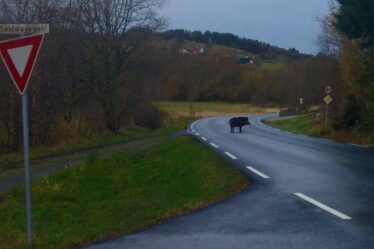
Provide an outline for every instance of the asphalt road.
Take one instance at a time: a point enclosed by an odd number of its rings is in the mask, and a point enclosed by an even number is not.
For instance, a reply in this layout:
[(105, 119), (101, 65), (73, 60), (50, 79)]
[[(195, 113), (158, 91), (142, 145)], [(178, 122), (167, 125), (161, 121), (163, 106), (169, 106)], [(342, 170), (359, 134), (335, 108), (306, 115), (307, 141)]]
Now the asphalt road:
[(144, 231), (88, 247), (111, 249), (124, 248), (193, 249), (242, 248), (249, 249), (289, 248), (368, 249), (374, 248), (374, 149), (345, 144), (288, 133), (266, 126), (259, 121), (265, 116), (254, 116), (250, 118), (252, 125), (244, 128), (242, 133), (231, 134), (228, 125), (229, 117), (218, 117), (199, 120), (189, 126), (189, 133), (204, 144), (214, 150), (249, 177), (254, 182), (247, 190), (221, 203), (150, 228)]

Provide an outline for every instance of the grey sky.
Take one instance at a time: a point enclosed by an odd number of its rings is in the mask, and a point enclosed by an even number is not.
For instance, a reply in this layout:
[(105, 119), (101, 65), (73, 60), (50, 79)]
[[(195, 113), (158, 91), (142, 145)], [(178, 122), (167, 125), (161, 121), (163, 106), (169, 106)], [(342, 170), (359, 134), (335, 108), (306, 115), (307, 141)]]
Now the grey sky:
[(318, 51), (318, 47), (316, 42), (320, 29), (317, 17), (328, 14), (328, 0), (167, 0), (166, 4), (161, 13), (169, 20), (169, 28), (180, 28), (192, 30), (228, 32), (249, 38), (257, 39), (263, 41), (285, 48), (290, 48), (294, 47), (303, 52), (314, 53)]

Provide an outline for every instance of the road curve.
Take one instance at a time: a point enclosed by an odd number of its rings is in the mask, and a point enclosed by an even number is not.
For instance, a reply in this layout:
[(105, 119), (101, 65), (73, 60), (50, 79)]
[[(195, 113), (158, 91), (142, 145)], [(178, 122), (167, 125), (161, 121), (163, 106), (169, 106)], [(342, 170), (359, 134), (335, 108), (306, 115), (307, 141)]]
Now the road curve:
[(243, 128), (243, 133), (231, 134), (228, 124), (229, 117), (206, 118), (195, 122), (189, 126), (188, 133), (223, 157), (249, 177), (253, 183), (250, 188), (224, 202), (137, 233), (89, 247), (93, 249), (102, 248), (109, 249), (126, 248), (193, 249), (241, 248), (249, 249), (289, 248), (368, 249), (374, 248), (374, 149), (303, 136), (284, 132), (264, 125), (260, 119), (273, 117), (271, 115), (250, 117), (251, 125)]

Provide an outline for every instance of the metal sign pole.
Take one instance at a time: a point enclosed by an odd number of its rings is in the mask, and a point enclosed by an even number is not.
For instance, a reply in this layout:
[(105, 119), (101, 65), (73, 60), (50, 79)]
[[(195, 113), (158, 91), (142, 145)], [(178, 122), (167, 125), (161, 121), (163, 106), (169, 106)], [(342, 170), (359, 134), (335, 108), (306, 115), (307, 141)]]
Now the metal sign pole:
[(28, 104), (27, 89), (22, 96), (22, 108), (23, 130), (24, 153), (25, 178), (25, 186), (26, 208), (26, 219), (27, 227), (28, 243), (29, 247), (32, 247), (32, 220), (31, 187), (30, 165), (29, 146), (29, 133), (28, 110)]
[[(28, 246), (32, 249), (33, 242), (32, 219), (32, 193), (30, 165), (29, 144), (29, 130), (28, 107), (28, 89), (24, 89), (26, 90), (22, 96), (22, 111), (23, 133), (24, 155), (25, 184), (25, 188), (26, 220), (26, 225), (28, 242)], [(22, 37), (23, 33), (20, 33), (19, 36)]]
[(326, 104), (326, 109), (325, 122), (326, 126), (328, 122), (328, 116), (329, 112), (328, 107), (329, 109), (329, 104)]

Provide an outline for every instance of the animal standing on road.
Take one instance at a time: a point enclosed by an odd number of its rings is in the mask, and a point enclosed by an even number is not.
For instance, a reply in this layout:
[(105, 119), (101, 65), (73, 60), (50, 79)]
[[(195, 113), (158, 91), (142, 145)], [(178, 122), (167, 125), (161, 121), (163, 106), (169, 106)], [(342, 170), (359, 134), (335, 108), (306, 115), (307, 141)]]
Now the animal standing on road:
[(242, 126), (249, 125), (250, 125), (250, 123), (248, 117), (233, 117), (235, 118), (231, 118), (229, 122), (231, 131), (231, 133), (234, 133), (235, 131), (235, 127), (239, 127), (240, 134), (242, 131)]

